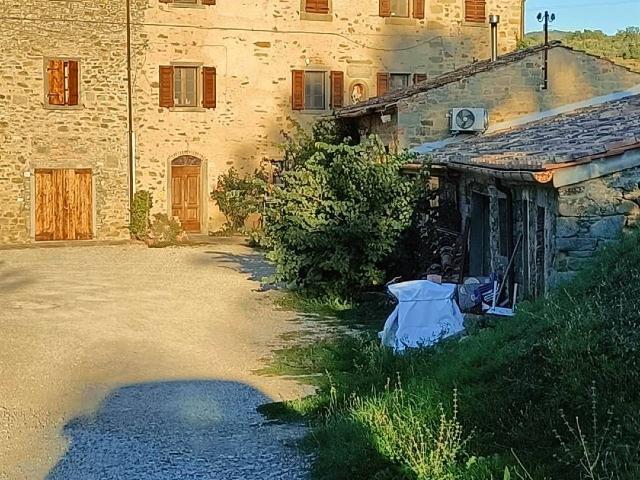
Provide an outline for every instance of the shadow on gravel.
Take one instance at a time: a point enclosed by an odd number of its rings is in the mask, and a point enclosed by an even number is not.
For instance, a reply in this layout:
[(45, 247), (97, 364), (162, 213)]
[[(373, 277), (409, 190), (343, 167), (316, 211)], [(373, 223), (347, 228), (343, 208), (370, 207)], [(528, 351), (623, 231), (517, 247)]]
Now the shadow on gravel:
[(5, 262), (0, 262), (0, 294), (12, 292), (18, 290), (22, 287), (34, 282), (33, 276), (25, 273), (24, 270), (16, 269), (7, 270), (3, 266)]
[(210, 255), (210, 260), (213, 264), (227, 268), (230, 268), (241, 273), (250, 274), (249, 280), (259, 281), (274, 274), (274, 267), (266, 261), (263, 254), (258, 252), (247, 254), (232, 254), (227, 252), (210, 250), (203, 253)]
[(181, 480), (300, 479), (305, 478), (307, 461), (293, 445), (305, 432), (302, 426), (270, 423), (256, 411), (258, 406), (273, 401), (253, 388), (241, 383), (226, 381), (177, 381), (133, 385), (118, 389), (106, 398), (95, 415), (74, 419), (65, 426), (64, 432), (70, 443), (67, 453), (48, 475), (47, 480), (129, 479), (144, 480)]

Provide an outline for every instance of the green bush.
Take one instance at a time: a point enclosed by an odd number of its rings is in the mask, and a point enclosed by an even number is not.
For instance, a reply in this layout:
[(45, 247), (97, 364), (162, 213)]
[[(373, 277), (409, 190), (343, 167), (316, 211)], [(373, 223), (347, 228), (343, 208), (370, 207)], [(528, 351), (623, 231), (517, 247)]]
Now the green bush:
[(252, 174), (241, 175), (233, 166), (226, 173), (221, 174), (218, 178), (216, 189), (211, 194), (212, 199), (216, 202), (220, 210), (226, 218), (225, 230), (236, 232), (244, 231), (246, 221), (251, 214), (261, 214), (268, 183), (267, 173), (262, 170), (257, 170)]
[(401, 169), (412, 158), (409, 154), (389, 155), (377, 139), (371, 138), (358, 145), (351, 145), (346, 139), (336, 145), (314, 140), (334, 134), (329, 127), (324, 126), (315, 129), (311, 137), (289, 141), (285, 147), (285, 156), (293, 167), (284, 174), (282, 185), (274, 187), (273, 197), (265, 212), (264, 232), (265, 244), (272, 249), (268, 257), (276, 263), (278, 280), (317, 292), (344, 295), (384, 282), (384, 261), (394, 248), (401, 234), (410, 225), (419, 189), (425, 184), (401, 174)]
[(154, 215), (148, 232), (147, 241), (150, 247), (164, 247), (178, 244), (183, 240), (184, 234), (180, 221), (176, 218), (163, 213), (159, 213)]
[(150, 211), (152, 207), (152, 194), (149, 192), (144, 190), (140, 190), (135, 193), (131, 207), (130, 218), (130, 232), (135, 239), (141, 240), (145, 239), (149, 230), (150, 222)]

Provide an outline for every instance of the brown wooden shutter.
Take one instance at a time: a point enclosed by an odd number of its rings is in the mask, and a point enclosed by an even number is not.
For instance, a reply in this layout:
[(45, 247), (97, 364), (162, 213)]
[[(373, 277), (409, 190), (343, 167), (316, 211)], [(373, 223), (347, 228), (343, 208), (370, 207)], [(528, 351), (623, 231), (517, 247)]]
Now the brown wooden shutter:
[(78, 62), (71, 59), (68, 63), (68, 92), (67, 105), (79, 105), (79, 73)]
[(465, 0), (465, 20), (469, 22), (484, 23), (486, 20), (486, 4), (485, 0)]
[(202, 5), (216, 5), (216, 0), (202, 0)]
[(390, 17), (391, 15), (391, 0), (379, 0), (379, 15), (382, 17)]
[(64, 70), (64, 61), (60, 60), (49, 60), (47, 68), (47, 72), (48, 88), (47, 97), (49, 105), (65, 105), (64, 84), (65, 73)]
[(329, 13), (329, 0), (306, 0), (305, 5), (305, 11), (308, 13), (326, 14)]
[(205, 108), (216, 109), (216, 79), (217, 81), (216, 68), (214, 67), (203, 67), (202, 71), (203, 79), (203, 107)]
[(331, 101), (330, 103), (332, 108), (342, 108), (344, 105), (344, 73), (340, 71), (331, 71)]
[(174, 87), (173, 83), (174, 79), (174, 70), (172, 66), (160, 66), (159, 71), (159, 101), (160, 107), (174, 107)]
[(292, 70), (292, 110), (304, 110), (305, 105), (304, 98), (304, 71), (300, 70)]
[(413, 17), (419, 19), (423, 19), (425, 16), (425, 0), (413, 0)]
[(423, 82), (427, 80), (427, 74), (421, 73), (418, 73), (414, 74), (414, 84), (417, 84)]
[(389, 85), (390, 79), (388, 73), (377, 73), (377, 96), (381, 96), (385, 94), (389, 91)]

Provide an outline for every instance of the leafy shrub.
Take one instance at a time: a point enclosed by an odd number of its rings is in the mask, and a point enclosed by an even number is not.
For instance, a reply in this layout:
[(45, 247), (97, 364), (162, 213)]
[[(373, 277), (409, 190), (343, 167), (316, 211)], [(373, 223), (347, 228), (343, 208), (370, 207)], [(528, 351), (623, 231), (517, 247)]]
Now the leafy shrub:
[(283, 175), (282, 185), (274, 187), (273, 199), (267, 206), (265, 218), (265, 245), (271, 248), (270, 257), (276, 264), (278, 280), (323, 293), (346, 295), (384, 281), (384, 261), (396, 244), (400, 235), (410, 225), (419, 188), (424, 187), (421, 183), (402, 174), (401, 169), (412, 157), (408, 154), (388, 154), (378, 139), (371, 138), (358, 145), (352, 145), (346, 140), (336, 144), (314, 141), (323, 135), (330, 137), (336, 132), (325, 126), (316, 127), (312, 135), (303, 139), (288, 140), (285, 144), (285, 156), (293, 167)]
[(248, 217), (252, 214), (257, 214), (261, 212), (268, 183), (267, 174), (262, 170), (257, 170), (252, 174), (242, 175), (233, 166), (225, 173), (221, 174), (218, 178), (216, 189), (210, 194), (226, 218), (225, 229), (234, 232), (243, 231)]
[(145, 239), (149, 230), (150, 222), (150, 212), (152, 205), (152, 194), (149, 192), (144, 190), (140, 190), (135, 193), (131, 207), (131, 216), (130, 231), (133, 237), (139, 240)]
[(148, 244), (152, 247), (164, 247), (180, 243), (184, 237), (184, 233), (180, 221), (176, 218), (163, 213), (154, 214), (148, 234)]

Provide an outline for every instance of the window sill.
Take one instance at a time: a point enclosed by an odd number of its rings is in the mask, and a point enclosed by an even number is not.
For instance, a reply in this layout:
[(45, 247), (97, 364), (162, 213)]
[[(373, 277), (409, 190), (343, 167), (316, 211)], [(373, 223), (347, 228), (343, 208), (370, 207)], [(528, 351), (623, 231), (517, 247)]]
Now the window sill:
[(302, 115), (306, 115), (310, 116), (317, 115), (325, 115), (332, 112), (333, 111), (329, 109), (315, 110), (310, 109), (307, 109), (303, 110), (297, 110), (293, 111), (296, 112)]
[(205, 5), (199, 4), (178, 3), (170, 3), (168, 4), (169, 8), (175, 8), (180, 9), (184, 8), (189, 9), (205, 9), (206, 7)]
[(385, 24), (388, 25), (415, 25), (419, 19), (415, 19), (410, 17), (397, 17), (391, 16), (393, 17), (385, 17)]
[(209, 109), (202, 107), (195, 107), (181, 106), (178, 106), (174, 107), (169, 107), (169, 111), (174, 112), (205, 112), (208, 110), (215, 110), (213, 109)]
[(331, 13), (324, 14), (303, 12), (300, 13), (300, 20), (316, 21), (327, 22), (332, 22), (333, 18)]
[(462, 25), (464, 27), (482, 27), (487, 28), (491, 25), (487, 22), (475, 22), (463, 20)]
[(43, 104), (43, 108), (46, 110), (59, 111), (75, 111), (84, 109), (86, 107), (83, 105), (57, 105)]

